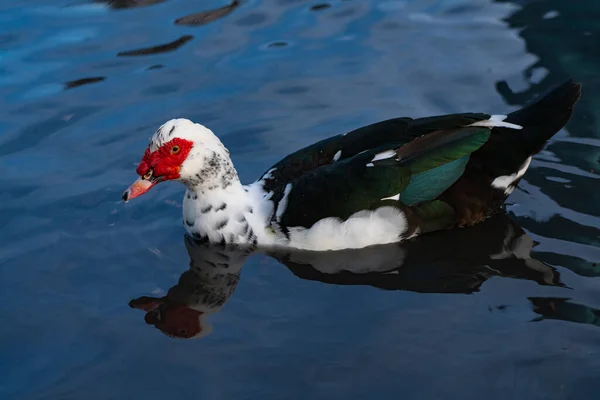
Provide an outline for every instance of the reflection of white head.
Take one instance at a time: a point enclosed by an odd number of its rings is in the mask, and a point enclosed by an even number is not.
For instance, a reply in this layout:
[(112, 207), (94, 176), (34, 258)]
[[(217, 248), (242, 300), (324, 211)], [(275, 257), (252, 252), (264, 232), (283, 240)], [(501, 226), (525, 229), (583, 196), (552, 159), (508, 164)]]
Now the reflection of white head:
[(232, 295), (239, 281), (241, 269), (251, 252), (250, 248), (243, 248), (236, 246), (230, 246), (226, 248), (200, 243), (187, 235), (185, 235), (185, 242), (190, 260), (190, 268), (182, 274), (177, 285), (173, 286), (167, 294), (168, 299), (175, 303), (184, 304), (190, 309), (200, 311), (199, 320), (200, 331), (190, 338), (198, 339), (208, 335), (213, 331), (213, 326), (208, 320), (210, 315), (219, 312)]
[(201, 328), (199, 332), (193, 336), (192, 336), (188, 339), (198, 339), (203, 338), (211, 334), (213, 330), (213, 326), (207, 319), (208, 315), (204, 314), (203, 314), (199, 316), (199, 324), (200, 328)]

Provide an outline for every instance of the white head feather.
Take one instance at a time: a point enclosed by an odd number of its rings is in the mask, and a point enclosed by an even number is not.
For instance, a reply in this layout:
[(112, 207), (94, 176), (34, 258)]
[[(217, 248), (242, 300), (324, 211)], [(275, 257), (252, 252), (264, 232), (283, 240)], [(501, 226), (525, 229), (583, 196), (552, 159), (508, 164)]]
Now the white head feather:
[(193, 147), (181, 167), (179, 180), (191, 189), (207, 189), (219, 187), (226, 187), (232, 182), (238, 181), (238, 177), (230, 157), (229, 152), (217, 136), (207, 127), (184, 118), (170, 119), (158, 129), (150, 139), (150, 151), (155, 151), (166, 143), (176, 138), (187, 140), (193, 143)]

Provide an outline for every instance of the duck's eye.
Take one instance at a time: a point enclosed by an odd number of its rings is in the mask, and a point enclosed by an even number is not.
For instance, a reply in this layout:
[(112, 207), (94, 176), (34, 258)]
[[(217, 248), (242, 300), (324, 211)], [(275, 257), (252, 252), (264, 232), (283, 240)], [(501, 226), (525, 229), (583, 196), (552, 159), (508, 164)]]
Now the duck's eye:
[(152, 177), (153, 173), (153, 170), (151, 169), (149, 169), (147, 173), (143, 176), (143, 179), (148, 180)]
[(179, 153), (180, 149), (180, 147), (176, 145), (171, 148), (171, 154), (175, 154)]

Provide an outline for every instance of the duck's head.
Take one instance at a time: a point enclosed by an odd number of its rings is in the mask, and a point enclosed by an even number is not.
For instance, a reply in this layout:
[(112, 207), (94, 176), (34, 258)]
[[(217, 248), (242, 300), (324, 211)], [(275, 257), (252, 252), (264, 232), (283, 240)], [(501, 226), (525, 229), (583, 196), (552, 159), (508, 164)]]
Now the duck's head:
[(124, 201), (128, 201), (145, 193), (160, 182), (171, 180), (179, 181), (192, 189), (216, 188), (237, 179), (237, 174), (233, 168), (228, 151), (210, 129), (186, 119), (172, 119), (163, 124), (153, 135), (148, 146), (136, 171), (139, 177), (122, 195)]

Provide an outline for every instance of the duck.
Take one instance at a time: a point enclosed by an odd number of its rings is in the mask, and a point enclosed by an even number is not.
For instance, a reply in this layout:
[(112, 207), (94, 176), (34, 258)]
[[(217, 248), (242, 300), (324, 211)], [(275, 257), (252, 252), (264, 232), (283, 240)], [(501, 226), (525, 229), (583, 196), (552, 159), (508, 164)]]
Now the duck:
[(233, 244), (257, 247), (279, 247), (318, 251), (349, 249), (406, 241), (431, 232), (464, 228), (480, 223), (501, 209), (526, 172), (534, 155), (543, 149), (548, 140), (566, 125), (581, 94), (581, 85), (570, 79), (529, 104), (506, 115), (471, 112), (440, 115), (420, 118), (398, 117), (377, 122), (320, 141), (291, 153), (269, 168), (254, 182), (242, 185), (227, 148), (209, 128), (185, 118), (172, 119), (161, 125), (151, 137), (136, 171), (138, 178), (122, 193), (122, 199), (127, 202), (146, 193), (161, 182), (178, 181), (185, 185), (182, 209), (184, 230), (194, 238), (213, 244)]

